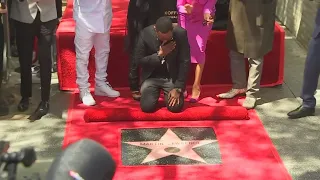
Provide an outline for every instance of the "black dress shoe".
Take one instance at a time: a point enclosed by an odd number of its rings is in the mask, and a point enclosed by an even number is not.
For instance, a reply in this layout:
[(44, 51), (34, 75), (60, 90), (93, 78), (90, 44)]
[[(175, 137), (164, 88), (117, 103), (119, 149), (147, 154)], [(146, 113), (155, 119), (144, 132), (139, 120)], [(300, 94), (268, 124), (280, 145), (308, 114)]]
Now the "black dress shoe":
[(141, 95), (139, 91), (132, 91), (132, 98), (137, 101), (140, 101)]
[(35, 112), (28, 118), (31, 121), (29, 122), (33, 122), (42, 118), (42, 116), (46, 115), (48, 113), (49, 109), (49, 102), (45, 101), (41, 101), (39, 105)]
[(20, 112), (24, 112), (24, 111), (28, 110), (29, 106), (29, 98), (22, 98), (18, 105), (18, 109)]
[(302, 105), (300, 106), (296, 109), (292, 111), (287, 114), (290, 119), (296, 119), (309, 116), (313, 116), (315, 113), (315, 108), (309, 108), (303, 107)]

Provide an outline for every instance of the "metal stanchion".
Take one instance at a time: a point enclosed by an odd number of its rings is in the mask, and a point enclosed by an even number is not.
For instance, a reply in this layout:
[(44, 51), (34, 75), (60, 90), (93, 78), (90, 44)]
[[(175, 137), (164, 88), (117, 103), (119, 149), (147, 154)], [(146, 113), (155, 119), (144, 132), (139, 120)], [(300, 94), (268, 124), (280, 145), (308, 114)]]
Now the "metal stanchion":
[[(3, 80), (6, 84), (9, 80), (10, 74), (10, 69), (11, 51), (10, 33), (9, 18), (9, 14), (7, 13), (2, 15), (3, 19), (4, 35), (4, 50), (3, 57), (4, 55), (3, 62)], [(7, 4), (7, 0), (1, 0), (1, 4), (6, 4)], [(3, 8), (7, 7), (2, 5), (2, 8), (5, 7)]]

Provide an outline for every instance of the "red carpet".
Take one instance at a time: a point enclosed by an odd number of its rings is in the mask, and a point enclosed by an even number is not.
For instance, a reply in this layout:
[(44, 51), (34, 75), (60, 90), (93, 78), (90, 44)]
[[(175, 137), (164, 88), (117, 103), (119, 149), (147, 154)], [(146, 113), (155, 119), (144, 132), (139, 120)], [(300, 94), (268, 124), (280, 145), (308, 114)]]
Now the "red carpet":
[[(128, 57), (124, 50), (125, 23), (128, 0), (112, 0), (114, 13), (111, 31), (111, 50), (108, 68), (108, 79), (114, 87), (128, 87)], [(74, 22), (72, 19), (72, 2), (74, 1), (69, 0), (65, 13), (57, 31), (58, 65), (58, 73), (60, 88), (62, 90), (72, 90), (76, 87), (75, 78), (76, 80), (75, 63), (74, 34)], [(207, 57), (206, 66), (203, 75), (202, 83), (209, 85), (222, 85), (231, 84), (230, 65), (228, 55), (228, 50), (225, 42), (226, 32), (220, 31), (212, 31), (207, 46)], [(284, 30), (277, 24), (275, 31), (273, 50), (268, 54), (265, 57), (262, 80), (261, 82), (263, 86), (275, 86), (283, 83), (284, 53)], [(90, 81), (93, 86), (94, 84), (93, 80), (95, 69), (93, 52), (90, 57), (89, 69), (90, 71)], [(194, 78), (194, 69), (191, 70), (188, 84), (191, 85)]]
[(242, 107), (222, 106), (213, 107), (207, 106), (202, 106), (200, 107), (187, 107), (183, 112), (179, 113), (173, 113), (169, 112), (166, 108), (162, 108), (157, 111), (153, 113), (143, 113), (140, 109), (130, 108), (109, 108), (101, 107), (97, 108), (87, 109), (84, 115), (84, 120), (87, 122), (101, 122), (124, 121), (194, 121), (206, 119), (209, 120), (248, 120), (248, 114), (246, 109)]
[[(110, 151), (118, 166), (114, 180), (133, 180), (137, 179), (142, 180), (194, 180), (194, 179), (205, 180), (292, 180), (284, 166), (278, 154), (262, 124), (254, 110), (249, 111), (250, 120), (241, 120), (215, 121), (203, 119), (203, 121), (146, 121), (86, 123), (83, 118), (86, 108), (80, 104), (77, 97), (73, 96), (69, 110), (68, 115), (63, 147), (83, 138), (90, 138), (104, 145)], [(196, 105), (197, 107), (206, 106), (232, 106), (239, 107), (243, 99), (241, 98), (236, 99), (219, 101), (211, 97), (218, 93), (228, 90), (228, 87), (204, 87), (201, 101)], [(132, 106), (132, 101), (128, 98), (129, 93), (125, 93), (121, 91), (124, 97), (115, 99), (102, 98), (98, 98), (98, 102), (100, 106), (109, 107), (128, 108)], [(179, 141), (164, 149), (158, 149), (168, 145), (167, 141), (174, 141)], [(212, 131), (210, 137), (216, 137), (211, 139), (204, 135), (206, 131)], [(188, 151), (180, 152), (178, 150), (186, 150), (186, 147)], [(144, 140), (138, 138), (144, 136)], [(173, 166), (174, 162), (180, 162)], [(152, 141), (151, 137), (156, 136)], [(186, 107), (191, 107), (187, 103)]]

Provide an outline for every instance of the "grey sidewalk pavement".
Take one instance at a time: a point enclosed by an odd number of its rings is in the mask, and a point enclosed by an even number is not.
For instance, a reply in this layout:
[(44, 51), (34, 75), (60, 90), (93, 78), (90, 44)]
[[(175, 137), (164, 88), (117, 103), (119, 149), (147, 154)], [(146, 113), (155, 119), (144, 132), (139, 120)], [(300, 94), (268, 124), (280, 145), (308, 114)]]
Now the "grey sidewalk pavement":
[[(300, 101), (298, 97), (300, 92), (305, 59), (306, 57), (306, 50), (300, 47), (295, 38), (293, 38), (288, 31), (286, 39), (285, 76), (285, 83), (281, 86), (270, 88), (263, 88), (261, 91), (261, 99), (260, 104), (256, 109), (263, 123), (279, 153), (285, 165), (293, 178), (297, 180), (316, 180), (320, 179), (320, 144), (318, 140), (320, 136), (320, 120), (319, 116), (320, 110), (319, 102), (317, 108), (317, 116), (305, 118), (297, 120), (288, 120), (286, 116), (287, 112), (297, 107)], [(50, 165), (53, 158), (61, 151), (61, 147), (64, 134), (66, 112), (69, 102), (69, 94), (58, 90), (57, 81), (55, 77), (52, 82), (53, 85), (52, 92), (51, 113), (41, 120), (34, 123), (30, 123), (24, 119), (35, 109), (39, 101), (39, 84), (34, 84), (34, 97), (32, 100), (33, 105), (30, 111), (25, 114), (17, 113), (16, 106), (19, 100), (18, 95), (19, 74), (13, 73), (8, 87), (10, 92), (12, 92), (16, 98), (15, 103), (11, 106), (12, 113), (8, 116), (0, 119), (0, 139), (10, 140), (12, 144), (11, 151), (16, 151), (26, 146), (34, 146), (38, 152), (38, 161), (34, 166), (28, 169), (22, 168), (19, 169), (19, 180), (24, 179), (23, 176), (29, 176), (34, 173), (38, 172), (44, 177), (45, 172)], [(320, 100), (320, 92), (316, 95)]]

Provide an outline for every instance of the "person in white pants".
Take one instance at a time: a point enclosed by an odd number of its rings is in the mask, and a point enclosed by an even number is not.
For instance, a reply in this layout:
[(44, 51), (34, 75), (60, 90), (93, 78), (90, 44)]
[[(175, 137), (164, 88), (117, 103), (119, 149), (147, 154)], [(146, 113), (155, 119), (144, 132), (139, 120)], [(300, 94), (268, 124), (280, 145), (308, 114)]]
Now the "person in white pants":
[(111, 0), (74, 0), (73, 16), (76, 23), (75, 36), (76, 62), (77, 82), (80, 92), (80, 98), (85, 105), (91, 106), (96, 104), (96, 103), (89, 90), (90, 84), (88, 81), (89, 77), (88, 66), (89, 58), (89, 54), (93, 46), (95, 49), (95, 62), (96, 66), (95, 81), (95, 95), (98, 96), (119, 97), (120, 93), (114, 90), (107, 81), (107, 68), (110, 49), (110, 30), (112, 18), (112, 7)]

